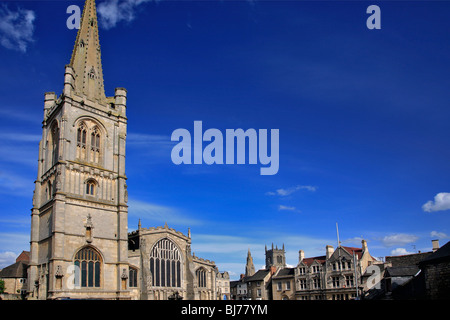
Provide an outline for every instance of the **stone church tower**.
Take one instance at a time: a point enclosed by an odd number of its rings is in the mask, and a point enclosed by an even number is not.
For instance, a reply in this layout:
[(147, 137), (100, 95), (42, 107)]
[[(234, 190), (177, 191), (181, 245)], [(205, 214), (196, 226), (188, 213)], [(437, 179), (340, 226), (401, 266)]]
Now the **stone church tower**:
[(277, 246), (275, 248), (272, 242), (272, 248), (268, 250), (267, 251), (267, 246), (265, 247), (266, 265), (266, 269), (268, 269), (273, 266), (279, 268), (285, 268), (286, 266), (285, 252), (284, 243), (281, 250)]
[(120, 299), (129, 297), (127, 286), (129, 271), (128, 259), (127, 212), (127, 191), (125, 169), (125, 148), (127, 124), (126, 111), (126, 89), (117, 88), (113, 97), (105, 97), (95, 1), (86, 0), (70, 63), (65, 67), (64, 88), (59, 98), (54, 92), (45, 93), (44, 115), (39, 152), (38, 172), (35, 187), (31, 217), (30, 266), (28, 270), (28, 293), (30, 299), (84, 298)]

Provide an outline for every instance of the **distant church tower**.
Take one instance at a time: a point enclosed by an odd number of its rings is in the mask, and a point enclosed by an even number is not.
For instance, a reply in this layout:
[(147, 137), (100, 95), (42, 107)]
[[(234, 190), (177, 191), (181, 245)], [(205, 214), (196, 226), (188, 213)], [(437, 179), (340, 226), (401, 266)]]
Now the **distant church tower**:
[(266, 269), (271, 268), (269, 267), (274, 266), (278, 268), (282, 268), (286, 267), (286, 263), (285, 254), (284, 244), (283, 243), (282, 249), (278, 249), (278, 247), (274, 247), (272, 242), (272, 248), (268, 250), (267, 251), (267, 246), (265, 247), (266, 265)]
[(251, 257), (250, 249), (248, 249), (247, 262), (246, 261), (245, 277), (249, 277), (254, 275), (255, 273), (255, 269), (252, 256)]
[(113, 97), (105, 97), (95, 0), (86, 0), (70, 63), (65, 67), (64, 88), (59, 98), (54, 92), (45, 93), (42, 139), (39, 145), (38, 171), (33, 199), (31, 218), (30, 266), (28, 270), (29, 299), (51, 299), (60, 297), (121, 299), (129, 296), (127, 280), (129, 274), (127, 224), (128, 207), (125, 168), (125, 148), (127, 124), (126, 111), (126, 89), (117, 88)]

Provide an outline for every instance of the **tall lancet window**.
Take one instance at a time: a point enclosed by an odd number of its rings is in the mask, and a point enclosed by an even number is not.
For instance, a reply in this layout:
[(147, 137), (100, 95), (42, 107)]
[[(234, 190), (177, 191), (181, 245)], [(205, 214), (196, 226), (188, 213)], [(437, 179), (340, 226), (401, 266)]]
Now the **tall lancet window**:
[(150, 257), (150, 270), (152, 277), (152, 285), (158, 287), (181, 287), (182, 274), (181, 269), (181, 254), (177, 246), (169, 239), (165, 238), (158, 241), (151, 250)]
[(83, 121), (79, 126), (77, 130), (77, 155), (76, 153), (77, 158), (82, 160), (86, 160), (87, 152), (86, 144), (87, 136), (87, 130), (86, 126)]
[(199, 268), (198, 270), (197, 268), (196, 274), (198, 287), (202, 288), (206, 287), (206, 270), (203, 268)]
[(53, 125), (51, 132), (52, 140), (51, 150), (52, 154), (51, 155), (51, 159), (52, 165), (56, 164), (57, 160), (58, 162), (59, 144), (59, 129), (57, 125), (55, 125), (57, 124)]
[(100, 132), (97, 127), (94, 127), (91, 133), (91, 148), (90, 161), (92, 162), (99, 163), (100, 161)]

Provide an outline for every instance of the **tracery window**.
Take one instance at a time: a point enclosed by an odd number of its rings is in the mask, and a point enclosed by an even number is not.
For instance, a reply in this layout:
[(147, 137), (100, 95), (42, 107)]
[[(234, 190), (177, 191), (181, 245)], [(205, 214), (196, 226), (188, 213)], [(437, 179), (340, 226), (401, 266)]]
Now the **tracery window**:
[(198, 270), (197, 268), (196, 275), (198, 283), (198, 287), (206, 287), (206, 272), (204, 268), (199, 268)]
[(138, 270), (136, 268), (130, 267), (129, 270), (129, 287), (138, 287), (137, 282), (137, 274)]
[(93, 162), (98, 163), (100, 158), (100, 133), (98, 128), (96, 127), (93, 128), (91, 135), (91, 162)]
[(75, 283), (76, 287), (100, 287), (101, 279), (101, 256), (96, 250), (91, 247), (84, 247), (78, 251), (76, 255), (74, 260), (75, 270), (77, 270), (75, 278)]
[(181, 265), (181, 260), (182, 256), (178, 248), (171, 240), (165, 238), (158, 241), (153, 247), (150, 253), (150, 271), (152, 275), (152, 282), (153, 286), (162, 287), (181, 287), (182, 274)]
[(76, 157), (83, 161), (87, 161), (95, 163), (100, 164), (101, 158), (101, 131), (94, 121), (81, 121), (77, 129), (77, 146)]

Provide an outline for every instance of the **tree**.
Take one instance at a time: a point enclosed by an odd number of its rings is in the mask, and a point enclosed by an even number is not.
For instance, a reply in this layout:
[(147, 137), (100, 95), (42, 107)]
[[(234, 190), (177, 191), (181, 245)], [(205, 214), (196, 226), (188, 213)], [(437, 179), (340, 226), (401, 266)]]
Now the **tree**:
[(0, 294), (4, 293), (5, 285), (4, 280), (1, 280), (0, 278)]

